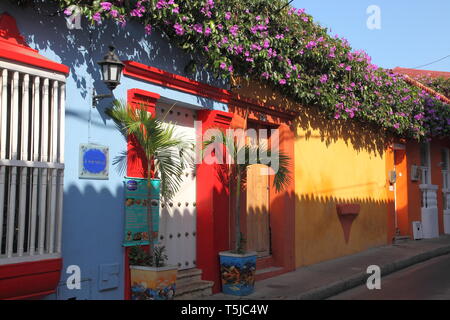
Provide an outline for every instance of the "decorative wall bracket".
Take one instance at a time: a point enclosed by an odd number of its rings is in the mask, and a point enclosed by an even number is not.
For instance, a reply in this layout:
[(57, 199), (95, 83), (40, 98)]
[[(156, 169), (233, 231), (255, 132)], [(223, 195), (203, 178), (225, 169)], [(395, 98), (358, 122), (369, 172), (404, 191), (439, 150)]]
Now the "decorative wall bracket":
[(359, 214), (360, 210), (360, 205), (358, 204), (336, 204), (336, 208), (338, 216), (342, 226), (346, 243), (350, 242), (349, 241), (351, 228), (353, 222)]

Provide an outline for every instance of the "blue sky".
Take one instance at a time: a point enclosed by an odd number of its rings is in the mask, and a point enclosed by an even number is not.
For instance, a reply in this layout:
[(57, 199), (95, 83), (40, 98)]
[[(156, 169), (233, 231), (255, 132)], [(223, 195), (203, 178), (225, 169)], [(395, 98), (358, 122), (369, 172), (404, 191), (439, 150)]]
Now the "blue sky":
[[(331, 28), (331, 35), (337, 34), (341, 37), (347, 38), (354, 49), (364, 49), (372, 58), (372, 62), (382, 67), (393, 68), (397, 66), (413, 68), (439, 59), (450, 54), (450, 0), (295, 0), (290, 4), (296, 8), (305, 8), (307, 13), (312, 15), (317, 23), (325, 27)], [(365, 10), (371, 5), (377, 5), (381, 10), (381, 30), (371, 30), (367, 28), (366, 22), (369, 17)], [(442, 61), (422, 68), (430, 70), (450, 71), (450, 57)]]

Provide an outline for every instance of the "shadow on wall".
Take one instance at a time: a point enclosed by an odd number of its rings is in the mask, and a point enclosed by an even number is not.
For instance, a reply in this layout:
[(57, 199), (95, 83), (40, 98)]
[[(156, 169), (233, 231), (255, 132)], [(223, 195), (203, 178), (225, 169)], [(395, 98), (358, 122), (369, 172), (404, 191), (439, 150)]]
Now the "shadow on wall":
[(292, 129), (301, 128), (305, 133), (304, 137), (307, 141), (313, 135), (313, 131), (318, 131), (321, 140), (328, 145), (342, 138), (348, 146), (349, 143), (356, 151), (360, 151), (364, 150), (379, 155), (383, 155), (388, 143), (384, 132), (379, 128), (352, 120), (345, 121), (330, 119), (321, 113), (319, 107), (309, 107), (303, 106), (273, 89), (267, 85), (255, 80), (247, 80), (239, 78), (233, 78), (233, 85), (241, 85), (240, 89), (234, 89), (235, 92), (259, 101), (268, 106), (272, 106), (276, 109), (282, 109), (298, 113), (298, 115), (292, 125)]
[[(66, 299), (74, 297), (78, 299), (89, 299), (104, 298), (116, 299), (123, 294), (123, 260), (124, 250), (122, 245), (124, 222), (124, 206), (117, 207), (117, 199), (124, 199), (124, 188), (118, 185), (115, 191), (111, 191), (104, 187), (97, 191), (86, 179), (86, 183), (71, 184), (65, 189), (64, 198), (62, 244), (62, 251), (65, 258), (59, 291), (57, 299)], [(67, 277), (71, 275), (66, 273), (66, 268), (71, 265), (78, 265), (81, 270), (81, 279), (84, 283), (82, 290), (67, 290), (65, 284)], [(80, 224), (80, 220), (86, 223)], [(120, 295), (116, 294), (119, 289)]]
[[(171, 45), (167, 37), (156, 30), (150, 35), (145, 34), (143, 26), (136, 22), (129, 22), (124, 28), (111, 21), (105, 21), (100, 25), (93, 26), (84, 16), (81, 20), (81, 29), (70, 30), (67, 26), (65, 16), (57, 4), (49, 2), (43, 4), (31, 4), (25, 8), (19, 8), (9, 3), (2, 4), (0, 12), (7, 11), (16, 18), (19, 29), (30, 46), (40, 51), (47, 58), (56, 60), (70, 67), (70, 74), (84, 98), (90, 97), (92, 88), (104, 88), (104, 92), (97, 93), (106, 93), (106, 87), (101, 85), (100, 72), (98, 63), (108, 51), (108, 46), (114, 43), (118, 56), (123, 60), (132, 60), (200, 81), (221, 87), (225, 87), (225, 81), (216, 78), (210, 73), (203, 69), (193, 74), (186, 69), (192, 59), (192, 55), (188, 55), (179, 48)], [(206, 99), (198, 98), (198, 102), (201, 106), (207, 103)]]
[[(373, 199), (369, 197), (347, 197), (319, 196), (311, 194), (304, 194), (296, 197), (296, 214), (295, 218), (296, 246), (296, 267), (305, 266), (362, 251), (369, 248), (387, 244), (387, 227), (390, 201)], [(337, 204), (358, 204), (360, 207), (358, 215), (338, 215)]]

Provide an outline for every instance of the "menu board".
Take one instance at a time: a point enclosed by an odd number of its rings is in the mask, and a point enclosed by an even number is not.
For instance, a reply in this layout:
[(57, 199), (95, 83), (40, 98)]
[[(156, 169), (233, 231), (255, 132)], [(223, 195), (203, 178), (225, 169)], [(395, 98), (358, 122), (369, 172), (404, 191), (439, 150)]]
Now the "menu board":
[(149, 244), (149, 234), (147, 220), (147, 206), (150, 205), (153, 224), (153, 242), (156, 243), (158, 238), (159, 220), (159, 206), (160, 180), (151, 180), (151, 196), (149, 204), (148, 191), (148, 183), (147, 179), (137, 178), (125, 178), (125, 222), (124, 239), (123, 246), (130, 246), (145, 245)]

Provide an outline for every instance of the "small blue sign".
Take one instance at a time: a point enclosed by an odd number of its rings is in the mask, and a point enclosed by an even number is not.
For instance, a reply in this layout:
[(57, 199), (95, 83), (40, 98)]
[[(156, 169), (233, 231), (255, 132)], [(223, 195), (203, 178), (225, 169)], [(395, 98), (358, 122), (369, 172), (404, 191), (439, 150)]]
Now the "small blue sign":
[(137, 189), (137, 187), (138, 185), (136, 180), (129, 180), (129, 182), (128, 180), (126, 184), (127, 186), (127, 190), (132, 191), (138, 190)]
[(108, 147), (92, 144), (80, 144), (80, 160), (79, 177), (83, 179), (101, 179), (105, 180), (108, 179), (109, 153)]
[(85, 152), (83, 158), (83, 163), (84, 167), (88, 172), (97, 174), (105, 170), (106, 166), (106, 156), (103, 152), (98, 149), (90, 149)]

